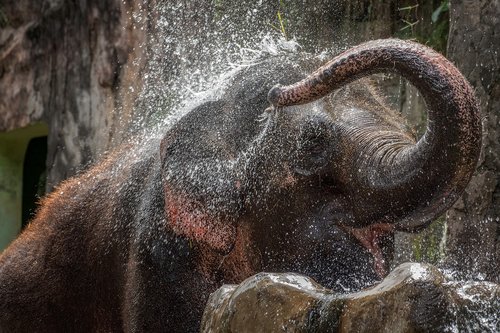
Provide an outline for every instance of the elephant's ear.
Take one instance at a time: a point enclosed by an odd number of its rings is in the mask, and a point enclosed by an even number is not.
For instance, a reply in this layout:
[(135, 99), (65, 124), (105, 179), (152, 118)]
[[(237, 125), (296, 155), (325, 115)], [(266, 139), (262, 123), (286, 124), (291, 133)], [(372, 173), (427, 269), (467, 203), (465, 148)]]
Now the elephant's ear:
[(165, 200), (165, 211), (168, 227), (175, 233), (198, 243), (203, 243), (220, 252), (229, 252), (234, 245), (236, 234), (235, 221), (242, 207), (240, 173), (235, 159), (236, 153), (231, 147), (222, 130), (227, 127), (228, 122), (224, 112), (225, 103), (221, 101), (209, 101), (192, 110), (177, 122), (162, 140), (160, 150), (162, 165), (162, 178)]

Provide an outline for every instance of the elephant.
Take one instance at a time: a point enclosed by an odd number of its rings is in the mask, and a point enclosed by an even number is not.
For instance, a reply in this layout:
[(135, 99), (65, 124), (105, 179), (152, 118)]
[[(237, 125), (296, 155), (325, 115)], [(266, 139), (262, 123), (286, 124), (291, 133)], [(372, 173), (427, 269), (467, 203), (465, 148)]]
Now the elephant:
[[(476, 167), (481, 145), (480, 115), (472, 86), (445, 57), (425, 46), (409, 41), (387, 39), (366, 42), (343, 52), (318, 68), (317, 60), (303, 55), (272, 56), (235, 71), (224, 86), (179, 112), (180, 117), (160, 134), (125, 143), (86, 171), (65, 181), (41, 201), (37, 214), (28, 227), (0, 256), (0, 332), (165, 331), (189, 332), (198, 330), (203, 310), (210, 293), (225, 283), (239, 283), (259, 271), (302, 273), (333, 290), (358, 290), (386, 276), (396, 231), (419, 231), (450, 207), (462, 193)], [(423, 95), (429, 112), (426, 132), (418, 141), (397, 112), (391, 109), (367, 76), (379, 72), (394, 72), (409, 80)]]

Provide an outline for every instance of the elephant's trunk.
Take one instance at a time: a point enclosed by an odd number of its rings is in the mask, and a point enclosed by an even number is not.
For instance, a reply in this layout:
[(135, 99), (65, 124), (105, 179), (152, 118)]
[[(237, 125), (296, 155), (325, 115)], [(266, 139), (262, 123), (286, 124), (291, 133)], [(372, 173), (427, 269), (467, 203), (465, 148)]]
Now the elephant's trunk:
[(276, 107), (287, 106), (307, 103), (322, 97), (354, 80), (376, 72), (397, 72), (407, 79), (421, 92), (428, 108), (428, 120), (426, 132), (416, 144), (399, 144), (373, 153), (379, 153), (378, 164), (370, 166), (373, 170), (362, 170), (353, 176), (353, 183), (363, 191), (368, 207), (361, 222), (365, 224), (381, 222), (397, 223), (396, 227), (401, 230), (414, 230), (426, 224), (451, 206), (463, 191), (476, 167), (481, 145), (481, 130), (478, 106), (472, 87), (455, 67), (444, 57), (431, 49), (416, 43), (392, 39), (368, 42), (344, 52), (303, 80), (290, 86), (273, 88), (269, 93), (269, 101)]

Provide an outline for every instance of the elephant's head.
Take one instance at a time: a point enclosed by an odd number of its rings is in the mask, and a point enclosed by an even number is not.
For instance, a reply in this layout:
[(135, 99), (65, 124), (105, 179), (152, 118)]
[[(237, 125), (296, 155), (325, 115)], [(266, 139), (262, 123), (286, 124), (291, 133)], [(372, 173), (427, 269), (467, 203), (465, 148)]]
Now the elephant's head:
[[(424, 227), (453, 204), (464, 189), (474, 171), (480, 150), (481, 132), (478, 107), (472, 88), (455, 67), (441, 55), (419, 44), (397, 40), (381, 40), (366, 43), (346, 51), (306, 77), (307, 61), (294, 63), (273, 59), (245, 69), (235, 76), (222, 95), (205, 102), (189, 112), (169, 131), (162, 143), (163, 173), (167, 222), (177, 235), (196, 240), (205, 271), (218, 270), (223, 278), (237, 280), (257, 271), (297, 271), (311, 276), (327, 286), (360, 286), (383, 275), (391, 251), (393, 230), (415, 231)], [(375, 72), (397, 72), (410, 81), (423, 94), (428, 110), (427, 131), (418, 141), (407, 131), (400, 117), (389, 109), (365, 77)], [(272, 88), (276, 83), (291, 84)]]

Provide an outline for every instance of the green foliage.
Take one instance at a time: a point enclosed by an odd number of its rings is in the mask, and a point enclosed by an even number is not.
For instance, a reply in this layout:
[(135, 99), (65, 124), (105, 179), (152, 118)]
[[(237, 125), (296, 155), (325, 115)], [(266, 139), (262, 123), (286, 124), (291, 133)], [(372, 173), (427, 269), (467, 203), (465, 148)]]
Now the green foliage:
[(1, 5), (0, 6), (0, 28), (7, 27), (5, 26), (9, 25), (9, 21)]
[[(398, 9), (400, 16), (400, 24), (402, 25), (397, 34), (399, 38), (415, 40), (427, 45), (444, 54), (446, 53), (447, 42), (449, 27), (449, 0), (442, 0), (439, 4), (433, 11), (430, 17), (422, 18), (419, 12), (420, 8), (419, 3), (409, 6), (403, 7)], [(423, 19), (430, 19), (430, 28), (421, 26)]]
[(218, 22), (221, 19), (224, 14), (225, 7), (224, 4), (224, 0), (215, 0), (214, 2), (214, 6), (215, 18)]
[(279, 0), (279, 5), (276, 16), (277, 18), (277, 22), (278, 24), (269, 23), (272, 28), (277, 31), (281, 33), (281, 34), (285, 40), (289, 40), (286, 31), (287, 23), (284, 16), (283, 11), (284, 13), (284, 4), (283, 0)]
[(434, 11), (431, 17), (431, 19), (433, 23), (437, 23), (442, 14), (448, 11), (449, 11), (449, 0), (445, 0), (447, 1), (443, 1), (439, 7)]
[(449, 0), (444, 0), (441, 4), (433, 13), (431, 17), (432, 23), (434, 27), (432, 31), (428, 37), (427, 35), (427, 44), (440, 51), (444, 54), (446, 50), (448, 36), (449, 30)]
[(400, 8), (398, 8), (398, 11), (404, 16), (400, 19), (404, 24), (404, 25), (399, 31), (402, 33), (409, 33), (410, 36), (413, 36), (415, 34), (414, 30), (415, 26), (419, 23), (419, 20), (413, 21), (411, 17), (412, 17), (413, 12), (417, 10), (419, 6), (417, 3), (416, 5), (408, 6)]

